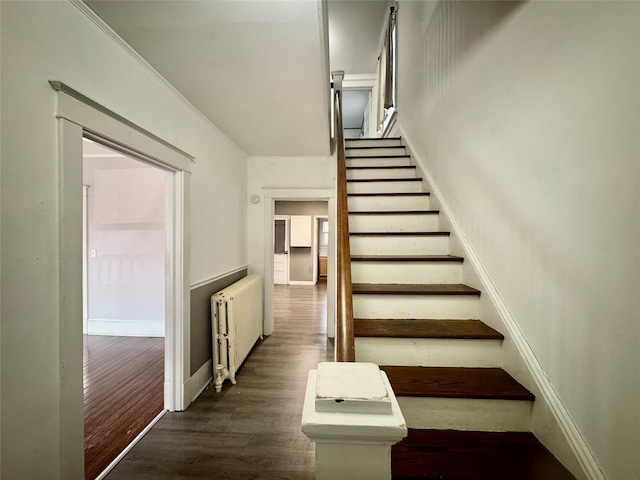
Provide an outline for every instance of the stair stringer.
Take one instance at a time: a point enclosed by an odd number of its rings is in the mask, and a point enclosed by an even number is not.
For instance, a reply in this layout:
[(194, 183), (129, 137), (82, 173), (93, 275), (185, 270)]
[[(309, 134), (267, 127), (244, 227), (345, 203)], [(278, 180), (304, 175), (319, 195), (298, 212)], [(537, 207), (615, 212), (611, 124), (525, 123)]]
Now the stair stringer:
[(430, 191), (430, 208), (440, 210), (439, 230), (450, 230), (450, 254), (463, 257), (467, 260), (462, 264), (462, 283), (482, 291), (479, 307), (482, 321), (491, 327), (501, 332), (505, 337), (502, 346), (502, 368), (533, 393), (536, 397), (531, 414), (531, 431), (538, 439), (579, 480), (605, 480), (604, 475), (573, 419), (550, 382), (531, 347), (498, 291), (461, 227), (454, 217), (448, 205), (426, 165), (400, 126), (397, 135), (401, 137), (407, 149), (422, 176), (426, 191)]

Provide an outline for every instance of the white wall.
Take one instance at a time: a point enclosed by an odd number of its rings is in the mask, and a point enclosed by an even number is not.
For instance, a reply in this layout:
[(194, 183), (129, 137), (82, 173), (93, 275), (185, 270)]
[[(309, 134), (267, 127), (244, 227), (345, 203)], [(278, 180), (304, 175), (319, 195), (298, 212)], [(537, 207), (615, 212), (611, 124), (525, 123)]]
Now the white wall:
[(212, 277), (246, 264), (246, 156), (215, 127), (190, 107), (152, 73), (144, 67), (70, 2), (53, 2), (1, 2), (1, 26), (2, 230), (1, 430), (2, 442), (1, 475), (5, 478), (81, 478), (82, 450), (76, 448), (70, 455), (60, 455), (68, 440), (61, 436), (63, 413), (82, 425), (82, 409), (70, 411), (59, 401), (65, 394), (61, 390), (60, 351), (68, 347), (59, 343), (59, 300), (58, 255), (61, 250), (59, 236), (56, 95), (47, 80), (55, 79), (65, 82), (94, 100), (196, 157), (191, 176), (191, 210), (185, 213), (191, 218), (191, 281)]
[(88, 308), (88, 334), (152, 336), (164, 336), (165, 328), (165, 196), (166, 172), (138, 161), (115, 154), (115, 158), (83, 158), (83, 184), (88, 186), (88, 251), (94, 254), (87, 257)]
[(639, 149), (640, 5), (636, 2), (530, 2), (516, 5), (503, 2), (401, 2), (399, 13), (399, 124), (436, 183), (451, 211), (528, 342), (544, 372), (609, 480), (640, 478), (640, 377), (637, 370), (640, 363), (640, 153)]

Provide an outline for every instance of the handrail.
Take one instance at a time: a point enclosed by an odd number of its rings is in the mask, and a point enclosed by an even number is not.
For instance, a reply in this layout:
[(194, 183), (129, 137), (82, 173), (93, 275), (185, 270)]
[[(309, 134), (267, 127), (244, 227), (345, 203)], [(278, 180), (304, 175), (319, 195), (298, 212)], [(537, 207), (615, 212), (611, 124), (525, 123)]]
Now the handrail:
[(347, 198), (346, 161), (344, 137), (342, 119), (342, 94), (340, 77), (338, 81), (334, 81), (335, 101), (335, 127), (337, 158), (337, 277), (337, 316), (336, 339), (336, 362), (355, 362), (354, 330), (351, 273), (351, 261), (349, 235), (349, 224)]

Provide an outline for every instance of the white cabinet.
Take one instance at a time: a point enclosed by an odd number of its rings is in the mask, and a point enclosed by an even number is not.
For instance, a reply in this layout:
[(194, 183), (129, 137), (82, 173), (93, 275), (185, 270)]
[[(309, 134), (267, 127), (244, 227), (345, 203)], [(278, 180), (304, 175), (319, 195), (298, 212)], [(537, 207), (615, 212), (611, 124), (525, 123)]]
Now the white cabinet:
[(312, 216), (308, 215), (291, 215), (290, 220), (290, 247), (312, 247)]

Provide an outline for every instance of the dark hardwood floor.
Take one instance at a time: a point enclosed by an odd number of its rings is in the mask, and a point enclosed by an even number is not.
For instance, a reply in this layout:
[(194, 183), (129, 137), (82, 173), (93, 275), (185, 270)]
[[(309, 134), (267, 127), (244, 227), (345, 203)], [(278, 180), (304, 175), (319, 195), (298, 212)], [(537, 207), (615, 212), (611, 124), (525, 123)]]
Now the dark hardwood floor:
[(85, 447), (85, 479), (91, 480), (97, 477), (117, 456), (164, 408), (164, 338), (120, 337), (84, 335), (84, 425)]
[(320, 283), (316, 287), (300, 286), (275, 286), (274, 310), (275, 316), (275, 333), (258, 343), (238, 373), (236, 386), (225, 381), (222, 393), (216, 394), (213, 388), (209, 388), (184, 412), (167, 413), (115, 468), (107, 477), (108, 480), (129, 479), (186, 479), (201, 478), (224, 479), (313, 479), (315, 475), (315, 447), (301, 432), (301, 416), (308, 371), (317, 367), (318, 362), (333, 360), (333, 345), (326, 337), (326, 283)]

